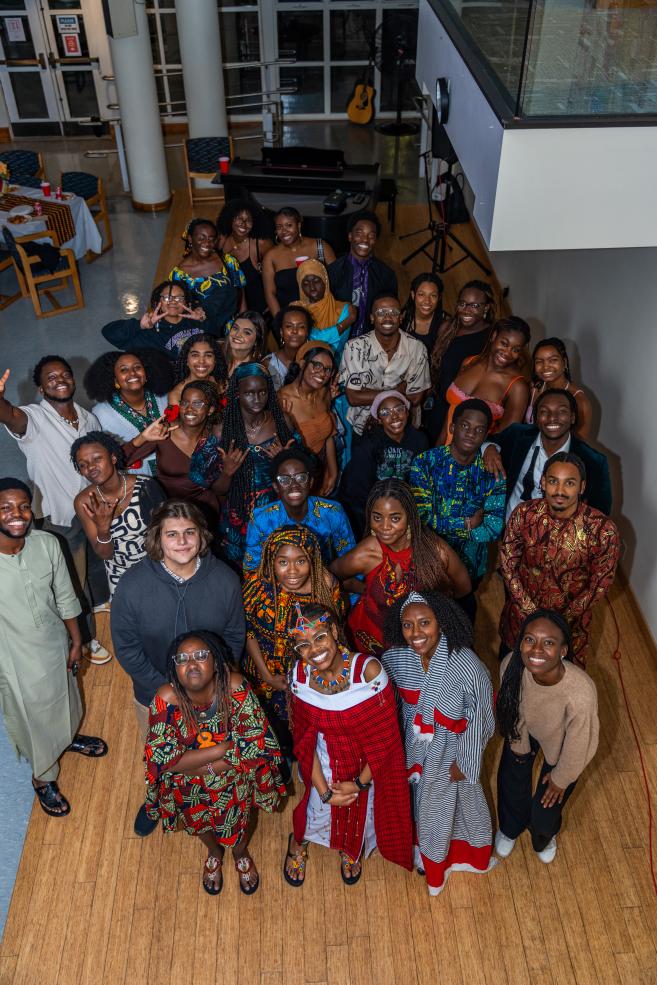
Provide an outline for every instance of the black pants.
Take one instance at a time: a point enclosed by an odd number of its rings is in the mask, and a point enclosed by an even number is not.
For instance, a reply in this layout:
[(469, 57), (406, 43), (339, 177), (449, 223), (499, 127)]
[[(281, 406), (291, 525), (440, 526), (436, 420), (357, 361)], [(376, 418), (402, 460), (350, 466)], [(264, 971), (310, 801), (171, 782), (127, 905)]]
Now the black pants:
[(477, 610), (477, 604), (476, 593), (482, 578), (471, 578), (472, 587), (470, 592), (466, 595), (454, 600), (461, 608), (469, 619), (474, 628), (475, 622)]
[(542, 783), (543, 777), (554, 768), (545, 761), (542, 766), (536, 789), (532, 796), (532, 768), (540, 746), (530, 735), (531, 752), (524, 755), (517, 755), (511, 749), (509, 743), (505, 741), (497, 777), (499, 829), (508, 838), (515, 839), (527, 828), (530, 832), (534, 851), (541, 852), (561, 829), (563, 809), (575, 786), (575, 781), (566, 788), (562, 803), (546, 808), (541, 805), (541, 799), (547, 787)]

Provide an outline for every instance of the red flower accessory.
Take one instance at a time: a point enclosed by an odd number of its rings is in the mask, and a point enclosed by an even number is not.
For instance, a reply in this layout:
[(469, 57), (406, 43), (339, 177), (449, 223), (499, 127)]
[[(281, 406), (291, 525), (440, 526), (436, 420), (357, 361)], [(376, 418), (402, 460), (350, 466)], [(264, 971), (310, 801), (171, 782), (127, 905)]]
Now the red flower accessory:
[(164, 416), (169, 423), (173, 422), (179, 417), (180, 409), (179, 404), (167, 406), (167, 407), (164, 411)]
[(143, 464), (143, 460), (141, 459), (136, 459), (129, 467), (130, 470), (136, 470), (141, 468)]

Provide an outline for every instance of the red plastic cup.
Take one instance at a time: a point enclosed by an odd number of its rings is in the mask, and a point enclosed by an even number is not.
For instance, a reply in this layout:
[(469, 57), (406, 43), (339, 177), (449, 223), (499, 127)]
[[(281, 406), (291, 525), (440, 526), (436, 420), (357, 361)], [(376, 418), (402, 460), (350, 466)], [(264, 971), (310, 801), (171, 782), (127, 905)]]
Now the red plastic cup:
[(221, 174), (227, 174), (229, 171), (229, 167), (230, 161), (229, 157), (219, 157), (219, 169)]
[(44, 197), (51, 197), (51, 186), (49, 181), (45, 180), (41, 182), (41, 192)]
[(295, 258), (295, 261), (298, 268), (303, 262), (304, 262), (311, 258), (307, 257), (309, 256), (299, 256)]

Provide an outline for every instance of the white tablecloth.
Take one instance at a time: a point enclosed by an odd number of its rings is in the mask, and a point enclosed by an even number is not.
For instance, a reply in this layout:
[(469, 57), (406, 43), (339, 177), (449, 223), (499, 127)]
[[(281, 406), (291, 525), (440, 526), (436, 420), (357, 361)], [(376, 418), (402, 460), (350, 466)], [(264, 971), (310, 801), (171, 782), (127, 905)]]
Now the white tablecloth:
[[(97, 225), (84, 199), (78, 196), (62, 201), (70, 207), (75, 229), (75, 237), (60, 246), (72, 249), (76, 258), (80, 259), (84, 257), (88, 251), (100, 254), (102, 247), (102, 237)], [(29, 222), (22, 224), (9, 224), (9, 228), (16, 237), (36, 233), (47, 228), (47, 223), (45, 218), (32, 217)], [(39, 189), (20, 187), (11, 193), (45, 201), (56, 201), (53, 194), (48, 200), (43, 197)], [(8, 222), (9, 212), (0, 210), (0, 233)]]

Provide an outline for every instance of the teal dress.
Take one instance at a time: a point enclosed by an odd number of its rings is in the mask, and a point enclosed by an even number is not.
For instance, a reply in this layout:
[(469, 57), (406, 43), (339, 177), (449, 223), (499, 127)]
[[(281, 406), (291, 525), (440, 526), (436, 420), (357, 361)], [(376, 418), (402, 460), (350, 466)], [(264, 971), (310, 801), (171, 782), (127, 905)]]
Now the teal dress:
[(331, 346), (335, 355), (336, 360), (339, 361), (345, 345), (349, 337), (349, 330), (345, 329), (341, 334), (337, 328), (337, 324), (345, 320), (348, 316), (349, 312), (349, 304), (345, 303), (337, 323), (335, 325), (322, 329), (315, 327), (310, 332), (309, 339), (315, 341), (320, 341)]

